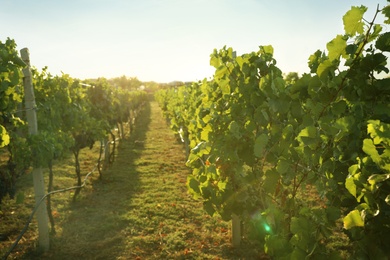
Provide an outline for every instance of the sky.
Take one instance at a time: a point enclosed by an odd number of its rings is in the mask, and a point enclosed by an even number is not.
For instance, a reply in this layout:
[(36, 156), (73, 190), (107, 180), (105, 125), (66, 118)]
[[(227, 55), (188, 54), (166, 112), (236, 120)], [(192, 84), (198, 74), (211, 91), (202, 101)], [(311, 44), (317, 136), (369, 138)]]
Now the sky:
[(81, 79), (103, 77), (109, 78), (122, 76), (135, 77), (142, 81), (170, 82), (175, 81), (196, 81), (211, 77), (215, 70), (210, 64), (210, 55), (214, 49), (220, 49), (224, 46), (231, 47), (240, 55), (258, 50), (260, 45), (272, 45), (277, 65), (284, 73), (295, 72), (301, 73), (308, 72), (307, 61), (310, 55), (319, 49), (326, 50), (326, 44), (338, 34), (343, 34), (342, 16), (353, 6), (365, 5), (369, 8), (365, 16), (366, 20), (371, 20), (378, 5), (382, 7), (386, 5), (386, 0), (189, 0), (0, 0), (0, 41), (4, 42), (8, 37), (15, 40), (19, 49), (27, 47), (30, 52), (31, 64), (39, 69), (46, 66), (52, 75), (68, 74), (72, 77)]

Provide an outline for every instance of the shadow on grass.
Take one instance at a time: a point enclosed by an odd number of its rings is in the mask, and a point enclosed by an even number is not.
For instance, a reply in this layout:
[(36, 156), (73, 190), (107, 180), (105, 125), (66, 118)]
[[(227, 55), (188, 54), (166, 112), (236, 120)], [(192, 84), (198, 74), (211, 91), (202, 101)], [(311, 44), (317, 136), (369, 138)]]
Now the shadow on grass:
[[(96, 179), (92, 180), (92, 188), (88, 191), (82, 191), (76, 203), (66, 205), (62, 211), (66, 217), (61, 223), (57, 223), (58, 234), (52, 238), (50, 251), (38, 257), (48, 259), (115, 259), (118, 254), (119, 256), (124, 246), (125, 248), (126, 237), (123, 231), (129, 224), (127, 220), (121, 217), (125, 213), (131, 210), (130, 206), (133, 195), (139, 188), (139, 172), (137, 172), (135, 162), (141, 155), (144, 148), (144, 143), (150, 122), (151, 118), (150, 103), (147, 103), (135, 122), (135, 127), (132, 133), (119, 142), (116, 160), (111, 167), (103, 173), (103, 180), (100, 181)], [(30, 254), (29, 259), (33, 258)]]

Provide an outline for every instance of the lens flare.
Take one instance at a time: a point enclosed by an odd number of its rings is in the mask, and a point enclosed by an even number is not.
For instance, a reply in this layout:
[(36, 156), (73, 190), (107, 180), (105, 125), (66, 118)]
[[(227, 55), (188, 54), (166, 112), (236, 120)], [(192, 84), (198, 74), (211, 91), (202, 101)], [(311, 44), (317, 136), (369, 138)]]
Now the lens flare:
[(272, 229), (270, 225), (268, 224), (266, 219), (265, 216), (262, 215), (261, 212), (256, 212), (256, 213), (252, 215), (252, 222), (258, 233), (263, 234), (263, 235), (272, 233)]

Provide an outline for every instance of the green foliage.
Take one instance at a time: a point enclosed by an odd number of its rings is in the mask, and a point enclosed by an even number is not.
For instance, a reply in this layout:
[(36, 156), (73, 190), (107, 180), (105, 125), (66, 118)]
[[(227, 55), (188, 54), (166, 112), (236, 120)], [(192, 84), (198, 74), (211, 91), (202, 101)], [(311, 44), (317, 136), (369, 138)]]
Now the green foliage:
[(10, 144), (10, 136), (8, 132), (13, 125), (15, 120), (19, 119), (14, 118), (14, 114), (17, 109), (17, 104), (22, 101), (19, 85), (22, 75), (21, 69), (25, 64), (18, 55), (15, 41), (8, 38), (3, 44), (0, 40), (0, 148)]
[(0, 199), (8, 193), (12, 196), (15, 191), (14, 187), (16, 178), (29, 166), (28, 160), (23, 160), (24, 156), (28, 156), (27, 150), (25, 144), (26, 139), (15, 131), (24, 127), (24, 123), (20, 118), (20, 114), (18, 110), (22, 101), (22, 96), (23, 90), (20, 84), (22, 77), (22, 69), (25, 65), (17, 53), (15, 41), (8, 38), (4, 43), (0, 41), (0, 152), (5, 163), (0, 167)]
[(344, 29), (346, 34), (350, 36), (355, 36), (356, 34), (360, 34), (360, 35), (364, 33), (364, 28), (365, 24), (363, 20), (363, 16), (364, 14), (367, 10), (367, 8), (363, 6), (357, 7), (353, 6), (343, 17)]
[(124, 74), (123, 76), (111, 79), (108, 81), (113, 85), (118, 87), (121, 89), (129, 91), (132, 90), (136, 90), (144, 84), (136, 77), (126, 77)]
[(101, 139), (109, 133), (115, 127), (118, 121), (124, 121), (130, 116), (128, 110), (131, 105), (140, 106), (145, 99), (143, 95), (115, 88), (109, 84), (107, 80), (101, 78), (93, 82), (94, 85), (82, 83), (66, 74), (54, 77), (47, 72), (47, 67), (40, 72), (34, 70), (33, 82), (35, 87), (36, 102), (38, 107), (37, 114), (39, 129), (39, 135), (31, 139), (31, 145), (33, 151), (38, 151), (39, 156), (34, 159), (35, 161), (34, 165), (46, 167), (51, 160), (58, 159), (69, 153), (70, 150), (76, 146), (76, 137), (87, 133), (90, 140), (97, 140)]
[(59, 76), (53, 76), (47, 72), (47, 68), (43, 68), (41, 72), (32, 68), (34, 91), (39, 133), (28, 137), (26, 123), (21, 119), (25, 113), (22, 103), (23, 99), (22, 69), (25, 65), (19, 56), (14, 41), (7, 38), (5, 43), (0, 42), (0, 143), (1, 153), (9, 155), (6, 167), (7, 171), (0, 171), (0, 184), (2, 191), (0, 198), (4, 195), (4, 191), (12, 189), (17, 177), (24, 173), (29, 166), (40, 167), (47, 167), (54, 160), (63, 158), (76, 148), (81, 149), (80, 143), (76, 140), (78, 136), (87, 134), (89, 139), (94, 141), (100, 139), (107, 134), (120, 123), (130, 121), (130, 111), (135, 111), (141, 107), (146, 100), (146, 93), (139, 91), (132, 91), (114, 88), (104, 79), (97, 80), (95, 86), (82, 83), (66, 74)]
[(9, 144), (10, 140), (10, 137), (5, 128), (1, 124), (0, 126), (0, 136), (1, 138), (0, 147), (3, 147)]
[[(173, 130), (185, 129), (191, 150), (187, 164), (193, 170), (188, 179), (188, 189), (195, 197), (203, 199), (205, 210), (211, 215), (218, 213), (227, 221), (233, 213), (250, 220), (257, 211), (264, 218), (273, 232), (260, 232), (265, 251), (274, 258), (302, 259), (307, 258), (321, 259), (340, 257), (337, 248), (326, 248), (339, 220), (344, 222), (344, 230), (353, 245), (353, 257), (376, 258), (390, 254), (386, 245), (390, 242), (389, 231), (389, 161), (390, 85), (389, 79), (377, 78), (378, 73), (389, 71), (385, 54), (389, 49), (388, 33), (382, 31), (382, 26), (375, 22), (379, 9), (371, 23), (363, 18), (367, 7), (352, 7), (343, 17), (345, 33), (337, 36), (326, 45), (327, 52), (318, 51), (309, 57), (310, 74), (304, 74), (301, 78), (285, 81), (282, 72), (276, 66), (272, 46), (260, 46), (258, 51), (236, 57), (232, 48), (224, 48), (211, 54), (210, 63), (216, 70), (212, 80), (158, 92), (156, 96), (166, 116), (170, 119)], [(306, 195), (310, 189), (317, 199), (314, 208)], [(382, 11), (388, 18), (388, 6)]]

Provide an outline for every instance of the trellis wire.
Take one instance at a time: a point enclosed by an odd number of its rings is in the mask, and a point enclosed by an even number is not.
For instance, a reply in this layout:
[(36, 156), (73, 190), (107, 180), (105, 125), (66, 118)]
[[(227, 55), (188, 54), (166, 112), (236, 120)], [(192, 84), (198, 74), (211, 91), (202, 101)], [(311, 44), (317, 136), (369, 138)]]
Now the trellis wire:
[[(15, 241), (6, 253), (2, 258), (2, 260), (6, 260), (11, 253), (16, 247), (28, 229), (29, 226), (37, 210), (43, 201), (49, 196), (54, 194), (82, 188), (85, 187), (87, 181), (90, 175), (94, 172), (95, 172), (98, 166), (98, 163), (96, 163), (94, 168), (86, 175), (82, 184), (78, 186), (74, 186), (67, 188), (53, 191), (46, 194), (40, 199), (33, 209), (27, 221), (27, 222), (21, 232), (18, 236)], [(113, 143), (115, 141), (108, 141), (105, 146), (105, 148), (103, 154), (105, 154), (105, 152), (109, 144)], [(116, 141), (120, 140), (118, 138), (114, 140)]]

